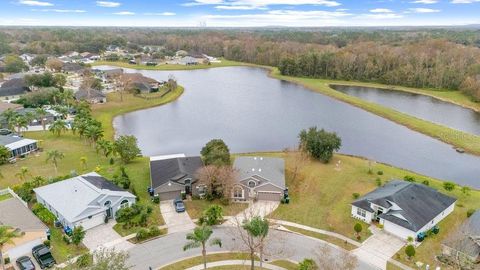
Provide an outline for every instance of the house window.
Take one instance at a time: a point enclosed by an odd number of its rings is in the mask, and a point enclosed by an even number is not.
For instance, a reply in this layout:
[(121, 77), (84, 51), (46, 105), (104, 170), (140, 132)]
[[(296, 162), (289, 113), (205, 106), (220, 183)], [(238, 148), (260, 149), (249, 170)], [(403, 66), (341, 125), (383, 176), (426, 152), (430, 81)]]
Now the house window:
[(239, 187), (235, 187), (234, 190), (234, 192), (233, 197), (236, 198), (243, 198), (243, 189)]
[(107, 201), (103, 204), (105, 205), (103, 206), (110, 207), (111, 203), (111, 201)]
[(357, 215), (362, 217), (366, 217), (366, 211), (364, 209), (358, 208), (357, 209)]
[(125, 199), (125, 200), (122, 201), (120, 205), (120, 208), (124, 208), (129, 206), (129, 201)]
[(249, 180), (248, 185), (250, 188), (254, 188), (256, 186), (256, 182), (254, 181), (250, 181)]

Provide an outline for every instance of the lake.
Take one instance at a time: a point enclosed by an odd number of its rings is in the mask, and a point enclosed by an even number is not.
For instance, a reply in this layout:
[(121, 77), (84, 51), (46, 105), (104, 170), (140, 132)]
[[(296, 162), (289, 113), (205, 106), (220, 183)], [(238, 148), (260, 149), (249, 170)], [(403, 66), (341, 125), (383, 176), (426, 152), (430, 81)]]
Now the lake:
[(331, 85), (332, 88), (343, 93), (350, 95), (397, 110), (398, 111), (432, 122), (477, 135), (480, 135), (480, 113), (463, 107), (428, 96), (406, 92), (367, 87), (340, 85)]
[(212, 138), (222, 138), (233, 152), (277, 151), (296, 146), (300, 130), (313, 126), (336, 132), (342, 139), (341, 153), (362, 156), (441, 179), (454, 181), (460, 184), (480, 188), (480, 157), (467, 154), (459, 154), (449, 145), (348, 104), (309, 90), (301, 86), (269, 77), (266, 70), (250, 67), (227, 67), (220, 68), (185, 71), (147, 71), (125, 70), (129, 72), (140, 72), (146, 76), (165, 81), (171, 73), (185, 89), (185, 93), (176, 101), (162, 106), (134, 112), (119, 116), (114, 119), (114, 124), (117, 134), (131, 134), (137, 137), (143, 154), (148, 156), (177, 153), (185, 153), (189, 155), (199, 155), (199, 151)]

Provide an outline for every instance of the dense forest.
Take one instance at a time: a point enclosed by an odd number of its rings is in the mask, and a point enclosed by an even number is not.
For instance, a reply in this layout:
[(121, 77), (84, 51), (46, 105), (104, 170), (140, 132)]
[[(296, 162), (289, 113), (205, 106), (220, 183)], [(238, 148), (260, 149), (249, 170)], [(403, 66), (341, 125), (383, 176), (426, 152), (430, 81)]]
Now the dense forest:
[(58, 55), (68, 51), (91, 52), (100, 52), (111, 44), (123, 46), (134, 52), (141, 52), (144, 45), (152, 45), (163, 46), (165, 55), (180, 49), (195, 53), (203, 53), (232, 60), (279, 67), (282, 74), (288, 75), (335, 79), (369, 81), (406, 86), (461, 90), (480, 102), (480, 30), (473, 28), (458, 29), (454, 28), (441, 29), (415, 28), (395, 28), (391, 29), (357, 28), (350, 29), (332, 28), (242, 29), (171, 29), (149, 28), (0, 28), (0, 54), (17, 53), (53, 54)]

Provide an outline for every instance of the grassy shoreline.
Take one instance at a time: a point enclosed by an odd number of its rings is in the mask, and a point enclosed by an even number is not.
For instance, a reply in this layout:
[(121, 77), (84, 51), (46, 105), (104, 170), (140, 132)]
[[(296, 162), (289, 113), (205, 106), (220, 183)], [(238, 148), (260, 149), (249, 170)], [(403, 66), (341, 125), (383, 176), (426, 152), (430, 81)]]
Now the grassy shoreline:
[(246, 63), (222, 59), (220, 63), (212, 63), (209, 65), (205, 64), (191, 65), (165, 64), (162, 64), (155, 66), (129, 64), (128, 62), (118, 61), (97, 61), (91, 65), (93, 67), (103, 65), (140, 70), (157, 70), (161, 71), (163, 70), (168, 71), (168, 70), (172, 71), (179, 70), (194, 70), (214, 68), (222, 67), (241, 66), (256, 66), (258, 65)]
[[(468, 153), (476, 155), (480, 155), (480, 136), (474, 135), (421, 119), (415, 117), (374, 103), (363, 100), (359, 98), (342, 93), (329, 87), (330, 84), (342, 84), (345, 82), (339, 81), (283, 76), (279, 73), (278, 69), (270, 69), (270, 77), (299, 84), (311, 90), (328, 96), (365, 110), (404, 126), (408, 128), (449, 144), (455, 147), (462, 148)], [(377, 87), (389, 89), (388, 86), (369, 83), (357, 83), (347, 82), (346, 84)], [(407, 91), (407, 88), (399, 87), (394, 87), (399, 91)], [(423, 94), (426, 90), (418, 91), (415, 93)], [(451, 99), (444, 100), (454, 103)], [(431, 92), (429, 96), (436, 97)], [(458, 100), (460, 95), (456, 94)]]

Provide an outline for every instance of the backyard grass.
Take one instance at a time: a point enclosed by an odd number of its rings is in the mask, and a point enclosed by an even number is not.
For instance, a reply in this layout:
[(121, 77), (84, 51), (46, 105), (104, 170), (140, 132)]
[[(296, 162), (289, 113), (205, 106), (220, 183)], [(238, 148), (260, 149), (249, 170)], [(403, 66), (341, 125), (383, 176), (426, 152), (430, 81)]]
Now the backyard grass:
[(88, 252), (87, 248), (81, 244), (78, 247), (73, 244), (67, 244), (63, 239), (63, 233), (61, 229), (55, 228), (50, 228), (51, 232), (51, 251), (53, 256), (58, 263), (62, 263), (68, 260), (77, 256)]
[[(342, 84), (345, 82), (339, 81), (295, 77), (285, 76), (281, 75), (278, 69), (272, 69), (271, 77), (296, 83), (312, 90), (326, 95), (355, 106), (405, 126), (411, 129), (422, 133), (457, 147), (465, 149), (465, 151), (473, 154), (480, 155), (480, 136), (474, 135), (424, 120), (397, 111), (386, 107), (351, 96), (335, 90), (329, 87), (330, 84)], [(472, 108), (480, 109), (480, 105), (468, 101), (467, 97), (457, 92), (447, 92), (427, 90), (414, 90), (410, 88), (400, 87), (393, 87), (393, 89), (400, 90), (407, 90), (440, 98)], [(377, 84), (357, 83), (347, 82), (347, 84), (370, 86), (391, 89), (391, 87), (383, 85)]]
[(6, 200), (12, 198), (11, 194), (7, 193), (6, 194), (0, 195), (0, 201)]
[[(177, 262), (171, 264), (163, 267), (158, 270), (183, 270), (195, 266), (203, 264), (203, 258), (204, 257), (200, 256), (190, 258)], [(245, 253), (217, 253), (213, 254), (207, 254), (207, 262), (212, 262), (228, 260), (249, 260), (249, 254)]]
[(203, 211), (207, 209), (210, 205), (215, 204), (220, 205), (223, 209), (223, 216), (233, 216), (239, 213), (248, 207), (248, 203), (233, 203), (233, 202), (228, 205), (222, 205), (219, 201), (196, 200), (190, 201), (184, 201), (186, 206), (187, 211), (189, 215), (192, 219), (198, 219), (202, 215)]
[[(230, 265), (213, 267), (209, 267), (206, 269), (213, 270), (248, 270), (250, 269), (250, 265), (246, 261), (245, 265)], [(255, 267), (255, 269), (260, 270), (266, 270), (269, 268), (263, 268), (265, 267), (259, 268), (261, 267)]]
[(387, 262), (387, 264), (386, 269), (389, 270), (403, 270), (403, 269), (389, 262)]
[(156, 66), (153, 66), (129, 64), (128, 62), (118, 61), (97, 61), (91, 65), (94, 66), (105, 65), (126, 68), (144, 70), (192, 70), (212, 68), (220, 67), (237, 66), (250, 66), (251, 64), (223, 59), (219, 59), (222, 61), (219, 63), (212, 63), (209, 65), (205, 64), (191, 65), (165, 64), (160, 64)]
[(271, 262), (267, 262), (270, 264), (282, 267), (288, 270), (297, 270), (298, 268), (298, 264), (287, 260), (278, 260)]
[(331, 243), (349, 251), (357, 248), (357, 246), (351, 244), (335, 237), (310, 231), (295, 227), (287, 226), (284, 225), (284, 227), (291, 231), (299, 233), (303, 235), (304, 235), (312, 237)]

